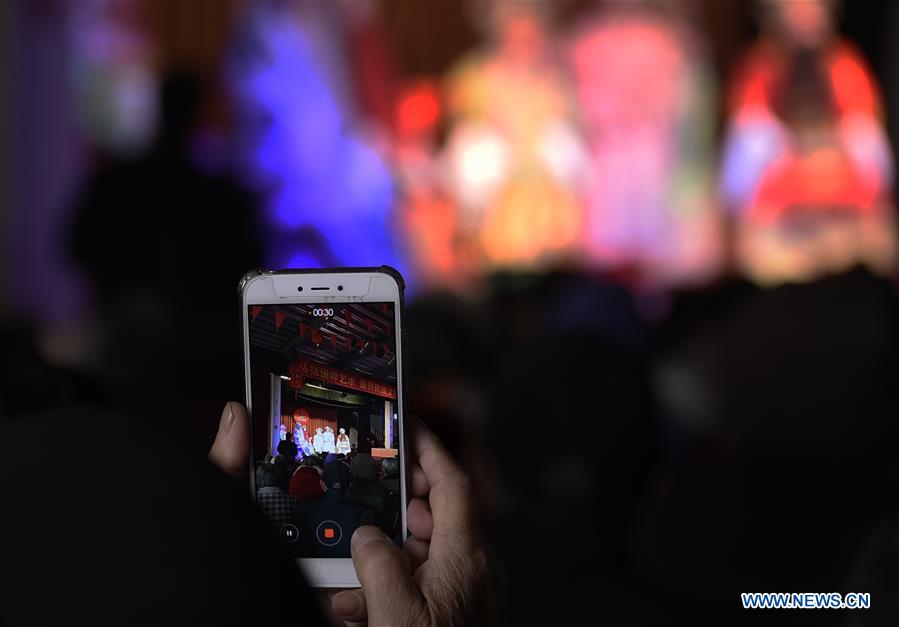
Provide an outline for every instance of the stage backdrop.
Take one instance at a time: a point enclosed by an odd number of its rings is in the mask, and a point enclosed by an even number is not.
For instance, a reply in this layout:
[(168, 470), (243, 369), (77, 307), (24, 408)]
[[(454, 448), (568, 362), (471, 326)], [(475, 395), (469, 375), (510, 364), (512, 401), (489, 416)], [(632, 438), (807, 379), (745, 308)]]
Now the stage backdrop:
[(284, 403), (282, 407), (281, 423), (292, 433), (296, 423), (295, 416), (301, 417), (300, 421), (306, 430), (307, 438), (311, 441), (316, 429), (321, 427), (324, 432), (325, 426), (330, 426), (336, 435), (338, 431), (337, 420), (337, 410), (333, 408), (298, 405), (294, 406)]

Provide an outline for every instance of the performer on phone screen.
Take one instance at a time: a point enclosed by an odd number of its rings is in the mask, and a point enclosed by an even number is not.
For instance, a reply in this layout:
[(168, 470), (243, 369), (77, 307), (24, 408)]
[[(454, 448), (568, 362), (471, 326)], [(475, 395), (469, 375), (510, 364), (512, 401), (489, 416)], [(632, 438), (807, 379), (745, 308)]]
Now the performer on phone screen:
[(333, 431), (330, 426), (326, 426), (323, 435), (323, 451), (326, 453), (335, 453), (335, 442), (334, 435)]
[(277, 449), (280, 442), (286, 439), (287, 430), (285, 424), (281, 424), (276, 427), (274, 431), (274, 435), (272, 445), (272, 455), (276, 456), (278, 453)]
[(300, 423), (296, 423), (294, 429), (294, 441), (298, 449), (298, 457), (301, 461), (308, 453), (308, 441), (306, 440), (305, 431)]
[(322, 428), (318, 427), (314, 436), (312, 444), (314, 452), (317, 454), (321, 454), (323, 451), (323, 433)]
[(339, 428), (339, 434), (337, 437), (337, 445), (336, 452), (339, 454), (343, 454), (345, 455), (351, 453), (351, 446), (349, 438), (346, 434), (345, 428)]

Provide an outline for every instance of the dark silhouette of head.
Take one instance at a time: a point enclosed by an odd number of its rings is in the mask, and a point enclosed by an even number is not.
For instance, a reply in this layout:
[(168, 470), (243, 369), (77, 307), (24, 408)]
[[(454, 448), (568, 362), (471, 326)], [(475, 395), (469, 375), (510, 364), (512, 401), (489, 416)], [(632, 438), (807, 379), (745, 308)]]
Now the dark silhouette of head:
[(339, 461), (335, 461), (325, 465), (322, 477), (323, 482), (327, 488), (341, 491), (346, 491), (349, 485), (351, 476), (350, 470), (344, 462)]
[(199, 78), (189, 70), (177, 69), (168, 73), (163, 80), (159, 95), (160, 129), (157, 138), (157, 150), (169, 157), (179, 154), (185, 156), (191, 137), (196, 128), (203, 95), (203, 87)]
[(256, 487), (258, 489), (266, 487), (281, 487), (283, 474), (275, 464), (262, 464), (257, 467), (255, 475)]
[(384, 458), (381, 465), (383, 474), (385, 478), (395, 478), (399, 476), (399, 464), (397, 458)]

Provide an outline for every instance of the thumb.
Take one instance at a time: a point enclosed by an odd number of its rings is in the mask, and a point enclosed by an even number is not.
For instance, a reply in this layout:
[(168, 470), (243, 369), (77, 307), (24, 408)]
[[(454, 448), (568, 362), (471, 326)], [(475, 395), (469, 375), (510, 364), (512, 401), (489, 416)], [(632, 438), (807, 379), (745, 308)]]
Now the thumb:
[(427, 624), (427, 607), (419, 589), (413, 580), (408, 558), (381, 530), (373, 526), (360, 526), (351, 538), (351, 552), (356, 572), (364, 593), (369, 624), (373, 626)]
[(244, 478), (248, 472), (249, 454), (249, 421), (246, 410), (240, 403), (231, 401), (226, 404), (223, 410), (216, 438), (209, 452), (209, 459), (223, 471), (238, 478)]

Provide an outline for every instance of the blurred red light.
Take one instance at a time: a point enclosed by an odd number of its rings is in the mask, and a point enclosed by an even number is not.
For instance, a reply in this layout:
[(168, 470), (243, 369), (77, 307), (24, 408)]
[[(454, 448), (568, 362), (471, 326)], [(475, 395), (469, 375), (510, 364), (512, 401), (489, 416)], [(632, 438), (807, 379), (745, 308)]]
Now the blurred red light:
[(429, 131), (436, 125), (440, 115), (440, 105), (436, 87), (431, 82), (421, 82), (406, 90), (401, 97), (398, 109), (399, 129), (401, 134), (406, 135)]

